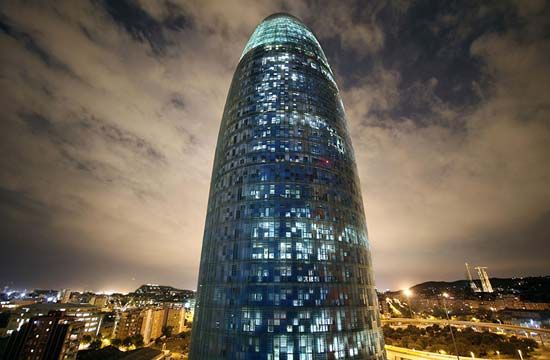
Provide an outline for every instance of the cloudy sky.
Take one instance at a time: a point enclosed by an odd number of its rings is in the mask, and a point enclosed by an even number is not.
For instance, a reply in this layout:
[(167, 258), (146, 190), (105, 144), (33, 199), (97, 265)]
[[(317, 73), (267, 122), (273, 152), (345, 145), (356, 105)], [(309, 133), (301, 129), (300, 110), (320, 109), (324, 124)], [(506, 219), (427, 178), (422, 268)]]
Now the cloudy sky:
[(520, 2), (368, 1), (189, 1), (70, 0), (53, 2), (2, 1), (0, 12), (0, 285), (130, 291), (146, 281), (195, 289), (210, 178), (217, 133), (228, 88), (243, 47), (257, 24), (273, 12), (286, 11), (302, 19), (317, 35), (336, 74), (346, 108), (357, 158), (371, 239), (378, 288), (398, 288), (427, 280), (448, 280), (464, 278), (464, 261), (488, 266), (491, 276), (540, 275), (550, 272), (550, 2), (532, 0)]

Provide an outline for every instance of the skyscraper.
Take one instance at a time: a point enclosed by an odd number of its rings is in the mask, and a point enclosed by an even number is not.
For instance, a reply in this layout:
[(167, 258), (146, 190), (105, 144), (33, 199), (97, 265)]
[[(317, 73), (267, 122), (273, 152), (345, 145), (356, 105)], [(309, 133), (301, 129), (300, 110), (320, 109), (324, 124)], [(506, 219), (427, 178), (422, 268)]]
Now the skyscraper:
[(197, 299), (191, 347), (191, 359), (256, 359), (279, 360), (348, 359), (385, 359), (361, 193), (343, 106), (333, 74), (319, 43), (310, 30), (296, 18), (285, 14), (275, 14), (265, 19), (255, 30), (245, 47), (231, 84), (223, 115), (214, 162), (201, 259)]

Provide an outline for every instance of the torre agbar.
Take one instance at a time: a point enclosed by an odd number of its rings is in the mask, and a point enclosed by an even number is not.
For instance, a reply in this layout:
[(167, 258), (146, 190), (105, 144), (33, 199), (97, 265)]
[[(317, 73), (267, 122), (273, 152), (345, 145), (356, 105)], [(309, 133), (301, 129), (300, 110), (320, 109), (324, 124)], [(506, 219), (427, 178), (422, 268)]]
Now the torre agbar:
[(330, 67), (317, 39), (303, 23), (288, 14), (274, 14), (265, 19), (255, 30), (245, 47), (233, 78), (223, 114), (213, 169), (203, 244), (190, 356), (191, 360), (210, 359), (312, 360), (317, 359), (385, 359), (365, 218), (356, 166), (341, 99)]

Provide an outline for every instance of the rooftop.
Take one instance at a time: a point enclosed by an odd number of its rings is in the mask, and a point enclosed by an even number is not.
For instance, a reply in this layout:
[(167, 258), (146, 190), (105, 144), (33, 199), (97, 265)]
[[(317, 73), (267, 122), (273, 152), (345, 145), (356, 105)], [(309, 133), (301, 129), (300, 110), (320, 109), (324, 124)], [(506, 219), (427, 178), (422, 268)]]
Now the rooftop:
[(293, 44), (317, 54), (321, 61), (330, 69), (324, 53), (318, 40), (308, 27), (301, 22), (298, 18), (286, 13), (276, 13), (267, 17), (257, 26), (246, 45), (241, 56), (241, 58), (252, 50), (259, 47), (268, 45)]

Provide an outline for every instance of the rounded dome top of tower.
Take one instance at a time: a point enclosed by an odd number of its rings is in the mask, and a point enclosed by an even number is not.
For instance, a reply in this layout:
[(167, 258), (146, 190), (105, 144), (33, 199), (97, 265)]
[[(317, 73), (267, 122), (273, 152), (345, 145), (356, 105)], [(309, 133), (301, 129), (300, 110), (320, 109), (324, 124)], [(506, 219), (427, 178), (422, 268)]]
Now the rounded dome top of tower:
[(298, 18), (286, 13), (274, 13), (266, 18), (258, 25), (244, 48), (241, 58), (245, 56), (251, 50), (261, 46), (270, 45), (285, 44), (290, 43), (311, 51), (315, 52), (330, 70), (324, 53), (318, 41), (313, 33)]
[(300, 19), (290, 14), (283, 12), (277, 12), (279, 13), (274, 13), (266, 17), (262, 22), (270, 20), (276, 18), (285, 17), (290, 18), (300, 23), (304, 26)]

